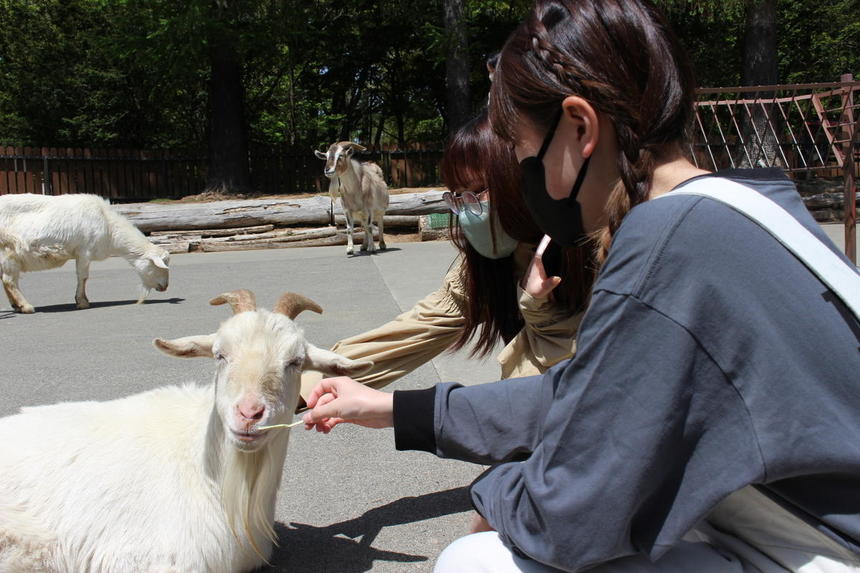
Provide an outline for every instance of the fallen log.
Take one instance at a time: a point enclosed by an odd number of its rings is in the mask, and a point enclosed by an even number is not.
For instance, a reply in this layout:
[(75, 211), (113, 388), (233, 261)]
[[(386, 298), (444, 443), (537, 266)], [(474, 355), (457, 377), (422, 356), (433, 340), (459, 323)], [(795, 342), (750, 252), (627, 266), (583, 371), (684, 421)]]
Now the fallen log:
[(272, 248), (290, 248), (320, 246), (345, 245), (347, 241), (345, 233), (338, 233), (330, 236), (311, 239), (291, 241), (245, 241), (229, 243), (217, 242), (205, 242), (200, 245), (201, 250), (205, 252), (216, 252), (265, 249)]
[(270, 224), (268, 225), (262, 225), (247, 227), (243, 227), (224, 229), (208, 229), (179, 231), (154, 231), (149, 234), (150, 240), (157, 238), (164, 237), (174, 239), (179, 239), (185, 237), (194, 237), (198, 238), (205, 237), (216, 237), (229, 236), (243, 234), (253, 234), (262, 233), (274, 230), (274, 225)]
[[(143, 232), (225, 229), (262, 225), (287, 226), (309, 226), (332, 224), (333, 218), (343, 214), (339, 200), (333, 203), (328, 195), (318, 195), (312, 197), (300, 198), (233, 200), (199, 203), (139, 203), (114, 205), (115, 209), (126, 217)], [(412, 216), (446, 212), (448, 208), (442, 199), (442, 190), (391, 195), (387, 216)]]
[[(420, 215), (385, 215), (383, 219), (384, 228), (418, 228)], [(344, 215), (335, 215), (335, 224), (339, 226), (345, 226), (346, 222)]]

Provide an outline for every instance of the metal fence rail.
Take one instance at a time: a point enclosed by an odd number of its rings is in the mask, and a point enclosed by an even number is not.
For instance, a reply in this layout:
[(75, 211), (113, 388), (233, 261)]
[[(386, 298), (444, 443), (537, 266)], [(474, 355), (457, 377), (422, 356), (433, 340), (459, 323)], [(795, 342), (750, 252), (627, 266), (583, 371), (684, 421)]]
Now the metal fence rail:
[(828, 83), (697, 89), (698, 98), (693, 131), (688, 150), (689, 155), (696, 165), (709, 170), (744, 167), (778, 167), (797, 177), (826, 177), (842, 179), (846, 254), (856, 265), (856, 179), (858, 174), (858, 136), (860, 115), (860, 83), (847, 74), (840, 82)]

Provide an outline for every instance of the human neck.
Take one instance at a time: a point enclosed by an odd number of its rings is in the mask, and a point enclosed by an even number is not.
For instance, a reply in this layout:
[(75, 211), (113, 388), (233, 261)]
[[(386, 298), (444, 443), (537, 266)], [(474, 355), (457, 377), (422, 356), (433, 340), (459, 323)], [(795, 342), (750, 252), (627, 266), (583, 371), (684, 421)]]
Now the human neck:
[(653, 173), (649, 200), (669, 192), (680, 184), (687, 180), (697, 176), (708, 174), (710, 172), (697, 167), (693, 164), (683, 155), (677, 154), (657, 166)]

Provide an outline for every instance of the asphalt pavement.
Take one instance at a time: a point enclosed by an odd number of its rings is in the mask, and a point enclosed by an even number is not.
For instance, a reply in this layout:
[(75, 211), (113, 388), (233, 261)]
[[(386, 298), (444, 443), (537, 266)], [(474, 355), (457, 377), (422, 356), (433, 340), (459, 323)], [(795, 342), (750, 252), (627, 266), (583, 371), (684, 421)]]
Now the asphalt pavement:
[[(420, 243), (392, 243), (385, 253), (347, 257), (343, 246), (332, 247), (176, 255), (171, 258), (171, 285), (165, 293), (153, 293), (144, 305), (135, 305), (139, 284), (134, 271), (120, 258), (93, 264), (87, 289), (93, 308), (82, 311), (74, 309), (74, 266), (22, 275), (21, 290), (38, 311), (33, 315), (14, 314), (4, 296), (0, 302), (0, 416), (10, 415), (23, 406), (74, 400), (107, 400), (169, 384), (209, 381), (215, 367), (209, 360), (180, 360), (155, 351), (151, 342), (156, 336), (169, 338), (213, 332), (230, 311), (224, 307), (212, 307), (206, 302), (218, 293), (239, 288), (253, 289), (260, 306), (269, 308), (283, 291), (295, 291), (318, 301), (325, 314), (304, 313), (297, 319), (311, 342), (327, 348), (339, 339), (383, 324), (438, 287), (456, 253), (447, 241)], [(440, 550), (467, 530), (471, 512), (466, 487), (485, 468), (417, 452), (395, 452), (392, 430), (372, 430), (344, 425), (327, 435), (293, 430), (276, 512), (279, 546), (266, 572), (326, 573), (430, 571)], [(493, 358), (480, 362), (461, 353), (443, 355), (389, 386), (387, 390), (424, 388), (444, 380), (473, 384), (496, 381), (499, 369)], [(827, 225), (825, 230), (841, 246), (844, 234), (840, 225)]]
[[(347, 257), (343, 246), (314, 248), (175, 255), (171, 259), (171, 285), (165, 293), (152, 293), (144, 305), (135, 305), (139, 285), (136, 274), (122, 258), (93, 263), (87, 290), (93, 308), (77, 311), (74, 306), (74, 263), (59, 269), (22, 275), (21, 290), (37, 310), (33, 315), (14, 314), (4, 296), (0, 295), (0, 417), (15, 413), (20, 407), (61, 401), (113, 399), (160, 386), (195, 381), (208, 383), (215, 365), (206, 359), (186, 360), (165, 356), (152, 346), (153, 337), (169, 338), (212, 332), (229, 314), (229, 308), (208, 306), (208, 300), (221, 292), (245, 287), (255, 291), (259, 306), (270, 308), (281, 293), (290, 290), (311, 297), (323, 307), (324, 314), (304, 313), (297, 318), (310, 342), (327, 348), (340, 339), (383, 324), (438, 287), (456, 253), (448, 242), (391, 243), (388, 252)], [(427, 453), (395, 451), (392, 430), (373, 430), (344, 425), (327, 435), (293, 429), (276, 514), (279, 546), (266, 572), (322, 573), (431, 571), (435, 558), (446, 545), (467, 531), (471, 508), (465, 487), (485, 468), (467, 463), (439, 459)], [(494, 359), (476, 361), (462, 353), (443, 355), (389, 386), (388, 390), (425, 388), (443, 380), (472, 384), (497, 380), (499, 369)]]

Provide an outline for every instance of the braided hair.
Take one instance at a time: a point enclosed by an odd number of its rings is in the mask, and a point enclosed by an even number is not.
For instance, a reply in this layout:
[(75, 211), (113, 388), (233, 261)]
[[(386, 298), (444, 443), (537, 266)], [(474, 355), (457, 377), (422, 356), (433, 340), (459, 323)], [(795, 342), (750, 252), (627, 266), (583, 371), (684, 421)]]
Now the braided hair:
[(516, 128), (521, 118), (526, 118), (538, 129), (547, 130), (562, 101), (571, 94), (580, 96), (611, 121), (618, 139), (617, 165), (620, 177), (606, 204), (607, 226), (596, 233), (597, 261), (602, 261), (608, 251), (613, 235), (630, 209), (648, 199), (653, 172), (660, 159), (679, 152), (693, 120), (694, 78), (686, 58), (662, 13), (648, 0), (538, 0), (527, 18), (512, 34), (501, 53), (492, 87), (490, 115), (494, 128), (504, 140), (513, 142), (517, 139)]

